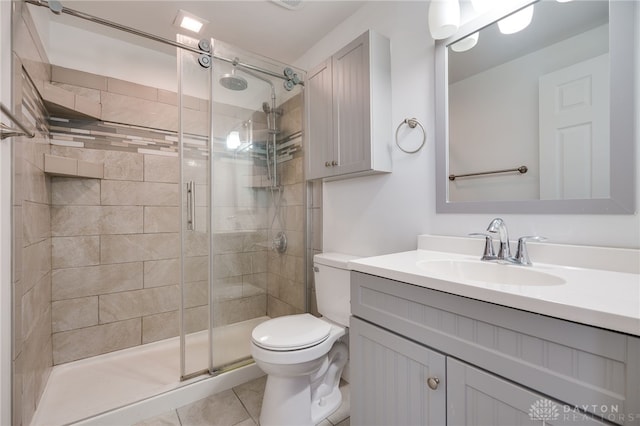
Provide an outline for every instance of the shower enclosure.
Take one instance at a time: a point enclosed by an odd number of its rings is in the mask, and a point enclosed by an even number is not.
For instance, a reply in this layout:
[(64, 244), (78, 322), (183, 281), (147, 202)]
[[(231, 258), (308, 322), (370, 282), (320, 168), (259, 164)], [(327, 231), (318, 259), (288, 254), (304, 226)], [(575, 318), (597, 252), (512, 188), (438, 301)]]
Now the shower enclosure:
[[(55, 16), (42, 4), (17, 4), (14, 34), (14, 112), (38, 131), (34, 139), (14, 138), (14, 211), (14, 424), (63, 424), (92, 416), (217, 376), (221, 377), (250, 366), (249, 337), (254, 326), (270, 317), (306, 311), (305, 186), (302, 171), (302, 72), (215, 40), (196, 40), (182, 35), (173, 43), (147, 39), (63, 13)], [(74, 163), (74, 172), (64, 168)]]

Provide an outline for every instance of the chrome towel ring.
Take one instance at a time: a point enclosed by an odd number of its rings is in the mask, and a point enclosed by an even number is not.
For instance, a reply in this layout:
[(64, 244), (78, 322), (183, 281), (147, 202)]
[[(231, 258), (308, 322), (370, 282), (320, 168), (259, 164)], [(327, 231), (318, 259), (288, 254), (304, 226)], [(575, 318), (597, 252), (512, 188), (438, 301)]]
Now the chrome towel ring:
[[(406, 153), (411, 154), (416, 153), (424, 147), (426, 140), (426, 132), (424, 128), (420, 122), (415, 118), (406, 118), (399, 124), (396, 130), (395, 135), (395, 142), (399, 149)], [(413, 129), (419, 126), (422, 132), (422, 141), (418, 148), (414, 150), (408, 150), (400, 146), (398, 139), (398, 134), (401, 128), (405, 124), (409, 126), (409, 128)]]

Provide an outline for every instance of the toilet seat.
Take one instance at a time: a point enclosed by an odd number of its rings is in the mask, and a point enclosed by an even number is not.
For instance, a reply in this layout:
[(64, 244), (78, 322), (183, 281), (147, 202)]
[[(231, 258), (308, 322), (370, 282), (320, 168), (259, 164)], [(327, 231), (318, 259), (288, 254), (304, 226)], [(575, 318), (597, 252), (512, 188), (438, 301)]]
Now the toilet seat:
[(309, 314), (300, 314), (280, 317), (269, 320), (256, 326), (252, 332), (252, 340), (255, 345), (264, 349), (275, 351), (294, 351), (309, 348), (318, 345), (324, 341), (329, 337), (332, 325)]

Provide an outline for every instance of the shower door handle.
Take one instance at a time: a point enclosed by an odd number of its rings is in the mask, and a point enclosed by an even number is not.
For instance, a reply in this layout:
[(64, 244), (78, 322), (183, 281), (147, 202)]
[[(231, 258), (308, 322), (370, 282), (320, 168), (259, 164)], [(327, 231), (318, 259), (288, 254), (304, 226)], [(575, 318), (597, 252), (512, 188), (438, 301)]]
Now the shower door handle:
[(195, 182), (190, 180), (187, 184), (187, 230), (191, 230), (191, 231), (195, 230)]

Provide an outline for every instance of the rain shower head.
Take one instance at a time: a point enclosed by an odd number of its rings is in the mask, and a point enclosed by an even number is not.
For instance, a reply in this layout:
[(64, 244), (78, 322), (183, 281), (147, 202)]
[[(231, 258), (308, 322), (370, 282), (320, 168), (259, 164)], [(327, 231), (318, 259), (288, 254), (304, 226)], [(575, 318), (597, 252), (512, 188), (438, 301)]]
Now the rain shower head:
[(224, 87), (230, 90), (241, 91), (247, 89), (248, 85), (247, 80), (240, 76), (237, 76), (235, 72), (236, 70), (235, 65), (231, 73), (227, 73), (220, 78), (219, 83)]

